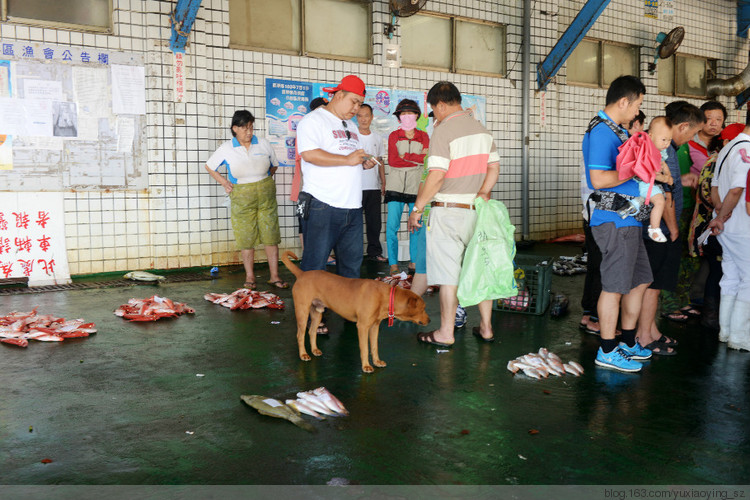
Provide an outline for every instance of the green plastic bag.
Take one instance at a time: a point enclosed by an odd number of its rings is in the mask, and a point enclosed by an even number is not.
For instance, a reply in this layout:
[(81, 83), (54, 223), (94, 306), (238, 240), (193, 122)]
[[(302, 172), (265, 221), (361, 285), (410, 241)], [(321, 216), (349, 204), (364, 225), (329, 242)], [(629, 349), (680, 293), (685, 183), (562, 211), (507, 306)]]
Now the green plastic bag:
[(495, 200), (486, 201), (478, 197), (475, 201), (477, 220), (475, 230), (466, 250), (459, 279), (457, 295), (461, 306), (475, 305), (485, 300), (492, 300), (516, 296), (518, 291), (514, 277), (514, 267), (513, 262), (516, 252), (514, 236), (515, 227), (510, 222), (507, 209), (502, 202)]

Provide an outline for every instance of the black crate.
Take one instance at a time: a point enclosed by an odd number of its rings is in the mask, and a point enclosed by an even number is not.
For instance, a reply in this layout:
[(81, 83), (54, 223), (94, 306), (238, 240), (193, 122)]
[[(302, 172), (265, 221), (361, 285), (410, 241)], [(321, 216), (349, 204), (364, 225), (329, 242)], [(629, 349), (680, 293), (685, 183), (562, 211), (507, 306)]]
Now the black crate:
[(519, 296), (497, 300), (494, 306), (495, 310), (527, 314), (541, 315), (545, 313), (550, 304), (550, 293), (553, 257), (517, 254), (514, 260), (516, 281), (519, 288)]

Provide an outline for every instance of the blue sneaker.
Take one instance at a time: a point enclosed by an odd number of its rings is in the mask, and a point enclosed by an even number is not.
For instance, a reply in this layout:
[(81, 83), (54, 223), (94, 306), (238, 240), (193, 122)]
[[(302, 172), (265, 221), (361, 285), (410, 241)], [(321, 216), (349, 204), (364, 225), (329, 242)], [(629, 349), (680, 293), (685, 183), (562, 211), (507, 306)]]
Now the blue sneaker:
[(467, 322), (467, 314), (465, 309), (459, 304), (456, 310), (455, 316), (455, 320), (454, 324), (455, 328), (461, 328), (465, 326)]
[(624, 351), (626, 355), (628, 355), (630, 359), (638, 361), (651, 359), (652, 355), (652, 351), (641, 346), (637, 341), (633, 347), (626, 346), (628, 345), (623, 342), (619, 342), (619, 348)]
[(596, 365), (625, 372), (637, 372), (641, 370), (642, 366), (641, 364), (630, 359), (626, 353), (618, 347), (609, 353), (604, 353), (601, 347), (598, 350), (595, 362)]

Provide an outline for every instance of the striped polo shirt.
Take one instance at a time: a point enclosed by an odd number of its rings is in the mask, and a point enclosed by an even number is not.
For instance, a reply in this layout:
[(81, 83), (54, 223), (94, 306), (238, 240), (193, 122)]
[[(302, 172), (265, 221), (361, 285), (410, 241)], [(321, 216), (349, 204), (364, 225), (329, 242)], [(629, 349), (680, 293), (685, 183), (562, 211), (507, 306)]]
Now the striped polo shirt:
[(493, 138), (486, 128), (470, 114), (467, 109), (450, 114), (435, 127), (430, 143), (427, 164), (428, 170), (441, 170), (447, 172), (439, 192), (435, 196), (435, 201), (473, 203), (486, 177), (488, 165), (499, 164), (499, 156)]

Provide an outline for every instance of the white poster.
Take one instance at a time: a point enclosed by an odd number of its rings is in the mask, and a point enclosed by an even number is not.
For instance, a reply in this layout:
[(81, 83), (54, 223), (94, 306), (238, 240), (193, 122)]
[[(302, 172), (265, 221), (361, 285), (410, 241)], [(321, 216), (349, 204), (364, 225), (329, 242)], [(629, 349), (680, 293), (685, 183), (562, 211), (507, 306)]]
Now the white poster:
[(41, 286), (71, 282), (65, 245), (63, 192), (25, 193), (2, 192), (0, 196), (0, 278), (29, 278), (29, 286)]
[(57, 101), (61, 101), (65, 100), (62, 89), (62, 81), (38, 80), (28, 79), (30, 80), (23, 80), (24, 92), (23, 97), (26, 99), (40, 99)]
[(135, 119), (132, 117), (120, 116), (117, 120), (117, 135), (118, 139), (117, 148), (117, 153), (132, 153), (135, 134)]
[(78, 129), (77, 138), (85, 140), (98, 140), (99, 134), (99, 118), (104, 118), (110, 115), (109, 103), (110, 99), (107, 80), (107, 69), (103, 67), (73, 67), (73, 84), (75, 99), (78, 106)]
[(49, 137), (53, 135), (52, 102), (47, 100), (4, 98), (0, 98), (0, 134), (19, 136), (38, 136)]
[(137, 66), (111, 65), (112, 85), (112, 106), (114, 114), (131, 114), (146, 115), (145, 96), (145, 71), (143, 66)]

